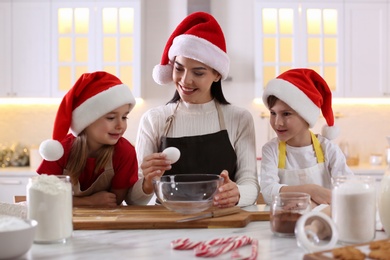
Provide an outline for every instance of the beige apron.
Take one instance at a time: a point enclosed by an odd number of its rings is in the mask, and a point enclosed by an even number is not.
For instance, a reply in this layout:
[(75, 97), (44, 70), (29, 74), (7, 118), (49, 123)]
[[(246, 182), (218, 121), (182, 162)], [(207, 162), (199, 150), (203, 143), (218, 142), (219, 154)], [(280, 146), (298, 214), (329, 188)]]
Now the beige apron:
[[(112, 160), (111, 158), (105, 167), (105, 169), (101, 174), (89, 188), (83, 191), (81, 191), (79, 182), (77, 182), (77, 184), (72, 187), (74, 196), (82, 197), (83, 196), (89, 196), (98, 192), (103, 191), (109, 191), (111, 184), (112, 179), (114, 176), (114, 170), (112, 164)], [(69, 175), (67, 170), (65, 169), (63, 174), (65, 175)]]
[(297, 185), (310, 184), (316, 184), (327, 188), (331, 188), (331, 179), (325, 167), (325, 160), (323, 152), (320, 144), (316, 136), (310, 131), (314, 150), (317, 160), (317, 164), (311, 167), (303, 169), (295, 169), (287, 170), (285, 169), (286, 157), (286, 142), (279, 142), (279, 154), (278, 175), (280, 179), (280, 183), (289, 185), (293, 186)]

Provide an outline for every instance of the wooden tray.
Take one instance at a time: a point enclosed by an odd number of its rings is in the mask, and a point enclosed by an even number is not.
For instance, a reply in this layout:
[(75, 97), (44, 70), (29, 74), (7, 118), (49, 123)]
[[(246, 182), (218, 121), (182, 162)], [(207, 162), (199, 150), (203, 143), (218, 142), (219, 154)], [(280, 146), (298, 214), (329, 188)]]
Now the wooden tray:
[[(308, 254), (304, 255), (303, 260), (331, 260), (336, 258), (333, 258), (332, 250), (325, 250), (327, 251), (322, 251)], [(368, 255), (371, 250), (370, 251), (369, 246), (370, 242), (366, 243), (353, 245), (348, 245), (355, 247), (367, 255), (365, 259), (371, 259), (373, 258), (369, 258)], [(378, 240), (381, 241), (390, 241), (390, 239), (386, 239), (384, 240)]]
[(121, 206), (118, 208), (103, 208), (73, 207), (73, 226), (75, 230), (85, 230), (140, 229), (164, 229), (187, 228), (230, 228), (243, 227), (252, 221), (264, 221), (269, 220), (269, 211), (259, 211), (251, 212), (242, 210), (238, 213), (231, 215), (214, 218), (210, 218), (187, 222), (175, 222), (178, 220), (189, 217), (195, 216), (198, 214), (184, 215), (167, 210), (165, 207), (152, 205), (146, 206)]

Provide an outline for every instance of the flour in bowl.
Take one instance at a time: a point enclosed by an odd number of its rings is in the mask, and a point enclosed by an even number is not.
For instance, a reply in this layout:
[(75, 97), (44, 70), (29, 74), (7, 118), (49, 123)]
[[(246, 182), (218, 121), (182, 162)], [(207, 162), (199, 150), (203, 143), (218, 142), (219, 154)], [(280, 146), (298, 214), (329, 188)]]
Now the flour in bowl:
[(0, 215), (0, 232), (3, 232), (12, 231), (25, 229), (30, 227), (31, 226), (22, 219), (16, 217), (5, 215)]

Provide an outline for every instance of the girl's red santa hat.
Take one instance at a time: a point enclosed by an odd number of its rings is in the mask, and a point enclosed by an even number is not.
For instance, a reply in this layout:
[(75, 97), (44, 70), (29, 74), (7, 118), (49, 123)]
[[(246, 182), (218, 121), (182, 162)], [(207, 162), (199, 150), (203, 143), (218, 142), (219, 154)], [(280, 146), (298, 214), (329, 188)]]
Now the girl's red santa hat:
[(155, 66), (153, 70), (153, 78), (155, 82), (161, 85), (164, 85), (172, 82), (173, 62), (175, 57), (180, 55), (188, 58), (196, 60), (214, 69), (222, 75), (221, 79), (224, 80), (227, 78), (229, 70), (229, 58), (226, 52), (226, 47), (224, 35), (221, 28), (215, 18), (209, 14), (204, 12), (195, 12), (186, 17), (176, 28), (168, 40), (165, 47), (160, 64)]
[(99, 118), (121, 106), (126, 104), (130, 104), (130, 112), (136, 104), (136, 102), (128, 86), (124, 84), (115, 76), (106, 72), (100, 71), (92, 73), (86, 73), (81, 76), (74, 85), (63, 98), (56, 115), (53, 133), (53, 140), (47, 140), (42, 142), (39, 149), (42, 158), (48, 161), (55, 161), (59, 159), (63, 156), (64, 152), (61, 142), (66, 136), (70, 130), (73, 135), (77, 136), (88, 126)]
[(324, 79), (317, 73), (310, 69), (301, 68), (288, 70), (269, 82), (266, 87), (263, 94), (263, 102), (268, 107), (267, 98), (272, 95), (284, 102), (297, 112), (309, 125), (311, 129), (317, 121), (321, 110), (327, 124), (322, 127), (322, 135), (329, 139), (335, 139), (339, 133), (338, 127), (334, 125), (334, 117), (332, 107), (332, 93)]

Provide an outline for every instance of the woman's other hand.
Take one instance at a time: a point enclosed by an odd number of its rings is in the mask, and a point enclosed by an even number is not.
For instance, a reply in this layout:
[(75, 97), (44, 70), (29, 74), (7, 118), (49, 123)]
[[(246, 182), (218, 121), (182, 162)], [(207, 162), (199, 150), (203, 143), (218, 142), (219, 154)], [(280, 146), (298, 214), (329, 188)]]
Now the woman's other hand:
[(236, 183), (231, 180), (230, 179), (227, 171), (225, 169), (220, 175), (224, 180), (224, 182), (222, 186), (218, 188), (218, 193), (215, 195), (214, 200), (214, 205), (220, 207), (224, 208), (227, 207), (232, 207), (238, 204), (239, 198), (240, 198), (240, 194)]

